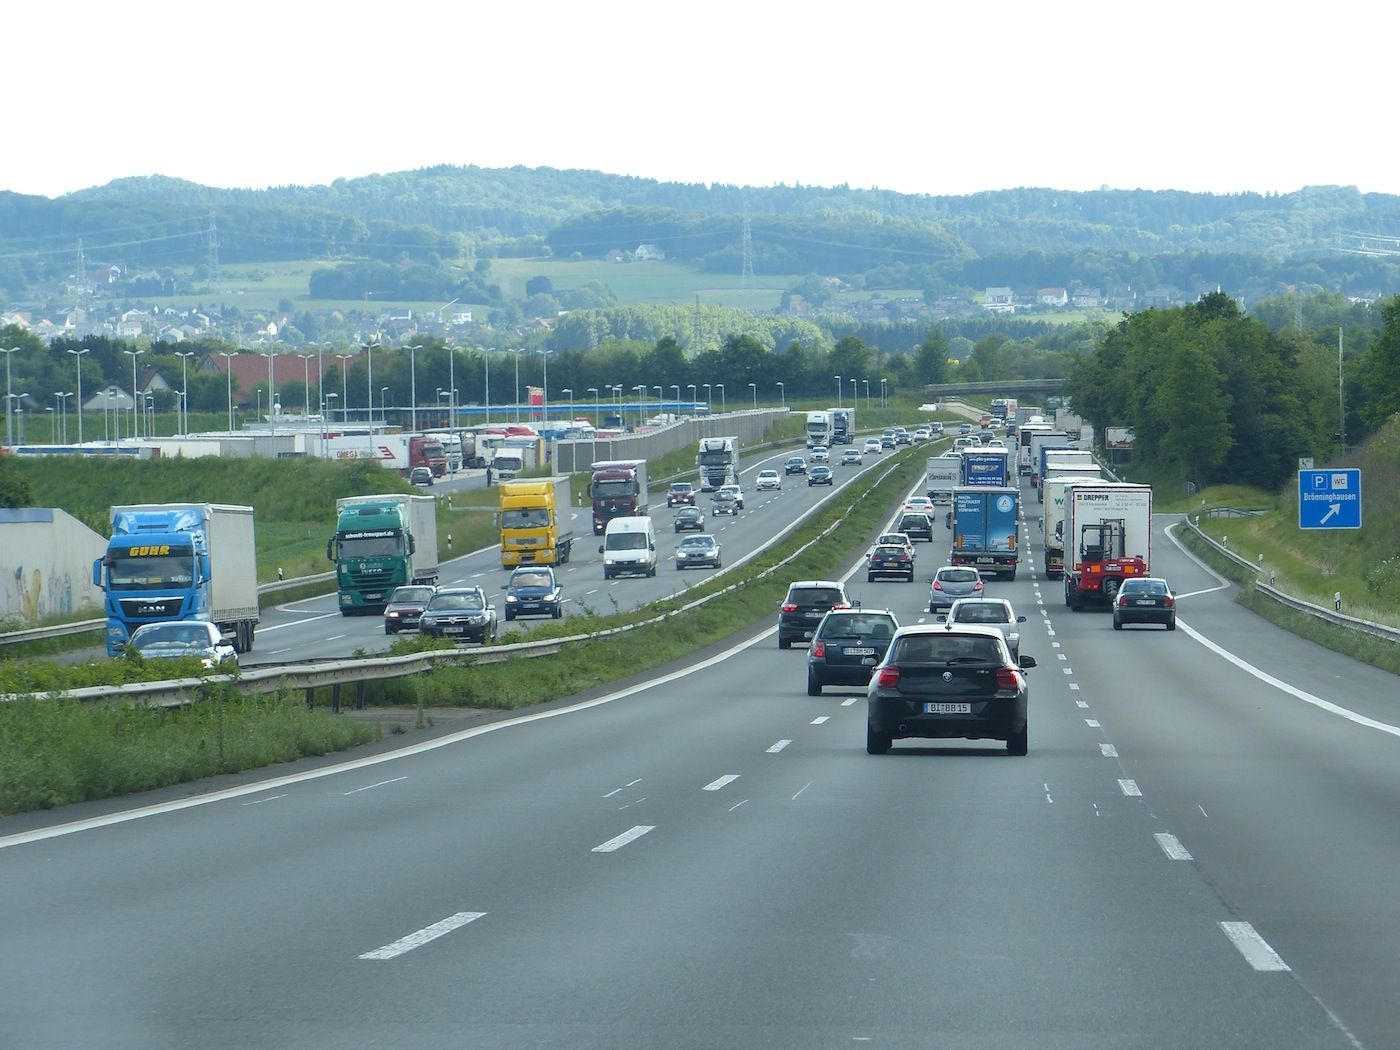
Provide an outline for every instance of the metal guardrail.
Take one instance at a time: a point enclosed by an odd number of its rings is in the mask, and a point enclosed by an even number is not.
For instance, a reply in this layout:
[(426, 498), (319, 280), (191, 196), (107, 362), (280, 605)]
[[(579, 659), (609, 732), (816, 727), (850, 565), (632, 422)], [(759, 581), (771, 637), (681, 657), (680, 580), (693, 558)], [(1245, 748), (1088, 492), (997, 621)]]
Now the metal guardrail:
[[(1288, 608), (1306, 614), (1333, 625), (1362, 632), (1386, 640), (1400, 642), (1400, 629), (1349, 615), (1304, 600), (1288, 594), (1269, 584), (1256, 580), (1253, 585), (1256, 591)], [(1185, 522), (1192, 533), (1218, 553), (1245, 569), (1257, 575), (1262, 571), (1262, 567), (1237, 554), (1202, 531), (1194, 519), (1187, 515)], [(1237, 511), (1232, 514), (1206, 514), (1221, 517), (1256, 516), (1260, 511)], [(1217, 507), (1216, 511), (1229, 509)]]
[[(283, 689), (302, 690), (401, 678), (431, 670), (436, 666), (498, 661), (512, 656), (533, 657), (560, 651), (562, 646), (627, 632), (661, 622), (699, 607), (750, 582), (745, 579), (656, 616), (614, 628), (563, 637), (473, 649), (437, 650), (400, 656), (328, 661), (318, 663), (251, 668), (236, 674), (153, 682), (98, 686), (45, 694), (53, 698), (95, 702), (121, 697), (154, 706), (179, 706), (198, 701), (207, 682), (236, 682), (244, 692), (267, 693)], [(825, 496), (743, 560), (725, 567), (717, 576), (731, 572), (824, 509), (829, 502), (846, 493), (844, 489)], [(813, 539), (751, 579), (758, 580), (772, 574), (836, 530), (848, 517), (849, 508)], [(898, 466), (892, 462), (851, 504), (852, 508), (864, 499)]]

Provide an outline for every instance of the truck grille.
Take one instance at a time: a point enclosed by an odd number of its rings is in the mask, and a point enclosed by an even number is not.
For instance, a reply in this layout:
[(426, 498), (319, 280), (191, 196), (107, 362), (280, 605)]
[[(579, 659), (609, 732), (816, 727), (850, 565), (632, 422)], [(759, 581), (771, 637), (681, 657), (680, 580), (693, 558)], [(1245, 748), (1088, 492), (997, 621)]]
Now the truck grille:
[(128, 598), (120, 600), (123, 615), (130, 620), (162, 620), (178, 618), (183, 600), (179, 596), (169, 597), (162, 596), (149, 598)]
[(518, 537), (509, 539), (508, 545), (514, 547), (531, 548), (545, 545), (545, 537), (541, 536), (532, 536), (530, 537)]

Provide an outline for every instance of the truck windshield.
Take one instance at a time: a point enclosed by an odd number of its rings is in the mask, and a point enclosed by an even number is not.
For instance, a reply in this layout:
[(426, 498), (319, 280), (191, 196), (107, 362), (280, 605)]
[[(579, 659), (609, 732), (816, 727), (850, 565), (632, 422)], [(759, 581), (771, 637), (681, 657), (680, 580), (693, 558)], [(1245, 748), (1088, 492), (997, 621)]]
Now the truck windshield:
[(730, 465), (733, 461), (733, 453), (722, 451), (717, 452), (702, 452), (698, 454), (699, 465), (704, 466), (723, 466)]
[(592, 494), (594, 499), (624, 498), (634, 496), (638, 490), (635, 482), (629, 479), (619, 479), (617, 480), (604, 480), (594, 481), (592, 485)]
[(191, 585), (193, 581), (193, 548), (171, 548), (166, 552), (154, 555), (132, 554), (147, 548), (135, 547), (128, 550), (116, 550), (109, 553), (109, 582), (114, 589), (129, 590), (146, 590)]
[(501, 521), (502, 528), (509, 529), (522, 529), (548, 527), (549, 523), (549, 513), (547, 509), (542, 508), (511, 509), (502, 512)]
[(517, 456), (510, 456), (502, 455), (498, 453), (492, 464), (496, 470), (506, 470), (519, 471), (523, 469), (523, 460)]
[(384, 557), (397, 557), (403, 555), (402, 534), (393, 532), (370, 534), (347, 534), (338, 538), (338, 560)]

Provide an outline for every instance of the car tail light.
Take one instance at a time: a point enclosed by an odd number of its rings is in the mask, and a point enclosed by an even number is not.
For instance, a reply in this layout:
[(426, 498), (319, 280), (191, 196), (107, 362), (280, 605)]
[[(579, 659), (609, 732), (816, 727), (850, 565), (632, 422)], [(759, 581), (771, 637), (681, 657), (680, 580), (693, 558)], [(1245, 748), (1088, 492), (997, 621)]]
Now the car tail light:
[(1164, 598), (1164, 603), (1166, 607), (1170, 608), (1174, 606), (1174, 598), (1169, 595)]
[(942, 590), (940, 582), (935, 578), (932, 583), (932, 590)]
[(787, 602), (781, 606), (781, 611), (785, 613), (791, 613), (797, 611), (798, 607), (795, 603)]
[(999, 690), (1014, 690), (1019, 691), (1022, 686), (1022, 679), (1019, 671), (1013, 668), (1005, 667), (999, 667), (996, 673), (997, 686)]
[(811, 656), (819, 658), (825, 658), (825, 642), (821, 640), (817, 640), (812, 643), (811, 650)]
[(1117, 605), (1124, 608), (1127, 604), (1127, 596), (1120, 594), (1117, 599)]
[(892, 666), (883, 668), (879, 671), (876, 677), (876, 683), (878, 687), (885, 688), (893, 688), (898, 686), (900, 679), (900, 668)]
[(974, 584), (974, 591), (979, 591), (983, 590), (984, 586), (984, 582), (980, 579)]

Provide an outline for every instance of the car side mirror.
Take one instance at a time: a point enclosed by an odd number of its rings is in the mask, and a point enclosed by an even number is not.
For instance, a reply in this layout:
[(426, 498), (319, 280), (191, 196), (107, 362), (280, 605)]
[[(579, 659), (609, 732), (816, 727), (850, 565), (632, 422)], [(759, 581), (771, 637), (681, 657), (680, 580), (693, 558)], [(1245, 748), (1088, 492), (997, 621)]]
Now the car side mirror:
[(502, 584), (500, 589), (504, 591), (504, 590), (508, 590), (509, 585), (507, 584)]
[(1016, 616), (1016, 622), (1021, 623), (1026, 622), (1027, 618), (1024, 614)]
[(1018, 661), (1019, 667), (1024, 670), (1035, 668), (1038, 665), (1036, 659), (1032, 656), (1019, 656)]

